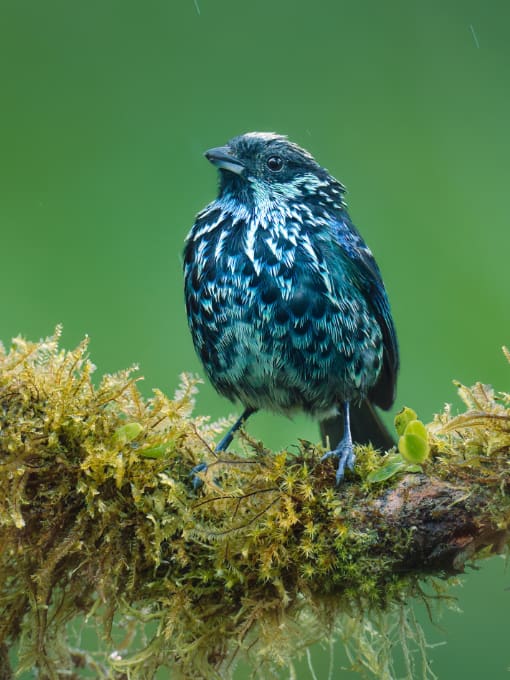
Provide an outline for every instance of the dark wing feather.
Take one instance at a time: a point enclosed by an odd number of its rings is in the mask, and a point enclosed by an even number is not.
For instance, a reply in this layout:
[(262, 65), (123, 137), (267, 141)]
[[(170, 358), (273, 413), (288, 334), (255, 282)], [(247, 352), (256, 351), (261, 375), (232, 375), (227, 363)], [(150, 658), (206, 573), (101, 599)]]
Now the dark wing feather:
[(336, 245), (340, 248), (345, 259), (345, 263), (350, 269), (351, 279), (363, 294), (370, 306), (376, 319), (382, 330), (384, 348), (383, 363), (379, 377), (368, 396), (371, 402), (384, 409), (389, 409), (393, 403), (395, 396), (396, 379), (399, 366), (399, 355), (397, 337), (385, 288), (379, 268), (371, 252), (345, 212), (334, 224), (332, 230)]

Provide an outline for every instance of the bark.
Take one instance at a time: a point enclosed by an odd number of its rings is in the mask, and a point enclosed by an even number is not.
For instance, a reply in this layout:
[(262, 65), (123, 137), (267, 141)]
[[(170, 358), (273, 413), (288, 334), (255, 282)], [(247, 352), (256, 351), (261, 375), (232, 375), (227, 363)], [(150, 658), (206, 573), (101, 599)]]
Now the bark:
[(483, 549), (488, 548), (494, 553), (502, 552), (509, 539), (510, 530), (500, 515), (496, 520), (492, 515), (490, 495), (479, 489), (472, 491), (461, 486), (421, 474), (411, 474), (402, 478), (399, 483), (373, 502), (365, 511), (368, 518), (371, 514), (379, 516), (387, 526), (399, 531), (410, 531), (412, 536), (408, 549), (397, 568), (403, 572), (416, 571), (433, 574), (453, 574), (462, 572), (467, 561), (472, 558)]

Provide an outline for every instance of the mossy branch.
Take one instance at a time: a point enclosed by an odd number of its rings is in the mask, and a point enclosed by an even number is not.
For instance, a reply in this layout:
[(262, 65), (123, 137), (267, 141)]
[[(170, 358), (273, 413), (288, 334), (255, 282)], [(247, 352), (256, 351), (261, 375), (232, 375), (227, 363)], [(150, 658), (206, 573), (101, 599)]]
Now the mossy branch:
[[(152, 399), (143, 399), (130, 370), (106, 376), (94, 387), (91, 377), (94, 368), (86, 356), (86, 341), (70, 353), (58, 348), (58, 334), (37, 344), (15, 339), (10, 350), (0, 352), (0, 650), (3, 678), (9, 678), (8, 649), (16, 649), (16, 669), (38, 668), (41, 678), (80, 677), (81, 668), (105, 678), (152, 678), (159, 667), (170, 668), (174, 678), (229, 678), (239, 658), (247, 659), (265, 678), (272, 669), (291, 666), (300, 653), (315, 641), (341, 636), (354, 668), (364, 668), (383, 680), (394, 677), (391, 654), (392, 637), (400, 635), (409, 677), (415, 677), (408, 641), (421, 649), (423, 674), (430, 677), (421, 633), (407, 604), (413, 596), (423, 597), (424, 582), (445, 597), (445, 577), (462, 572), (466, 563), (504, 549), (509, 537), (510, 397), (482, 385), (459, 389), (468, 410), (455, 418), (447, 410), (427, 427), (430, 455), (417, 473), (398, 471), (384, 481), (374, 482), (389, 459), (367, 447), (359, 447), (356, 471), (337, 489), (334, 485), (334, 465), (319, 463), (320, 448), (301, 441), (299, 454), (273, 453), (245, 435), (239, 440), (243, 453), (214, 459), (213, 438), (228, 424), (191, 416), (197, 381), (185, 375), (173, 400), (155, 390)], [(83, 627), (94, 625), (101, 640), (100, 652), (83, 651), (73, 631), (80, 620)], [(193, 492), (189, 470), (205, 458), (211, 464), (200, 491)]]

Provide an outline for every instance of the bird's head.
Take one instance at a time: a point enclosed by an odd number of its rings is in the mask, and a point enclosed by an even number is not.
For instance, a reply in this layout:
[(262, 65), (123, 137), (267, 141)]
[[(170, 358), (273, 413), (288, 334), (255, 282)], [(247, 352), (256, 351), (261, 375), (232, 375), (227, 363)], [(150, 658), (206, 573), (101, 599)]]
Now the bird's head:
[(280, 134), (262, 132), (251, 132), (233, 138), (224, 146), (208, 150), (205, 154), (206, 158), (220, 170), (220, 196), (228, 195), (246, 204), (255, 204), (305, 199), (321, 190), (323, 193), (334, 187), (337, 195), (343, 188), (328, 172), (317, 163), (310, 153)]

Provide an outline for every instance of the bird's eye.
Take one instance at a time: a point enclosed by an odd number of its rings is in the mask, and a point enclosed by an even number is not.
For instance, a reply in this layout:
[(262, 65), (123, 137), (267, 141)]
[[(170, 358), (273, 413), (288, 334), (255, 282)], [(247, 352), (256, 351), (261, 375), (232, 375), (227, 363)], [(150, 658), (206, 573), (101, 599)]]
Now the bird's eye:
[(267, 160), (266, 162), (267, 166), (272, 172), (276, 172), (280, 171), (283, 167), (283, 161), (281, 157), (277, 156), (270, 156)]

